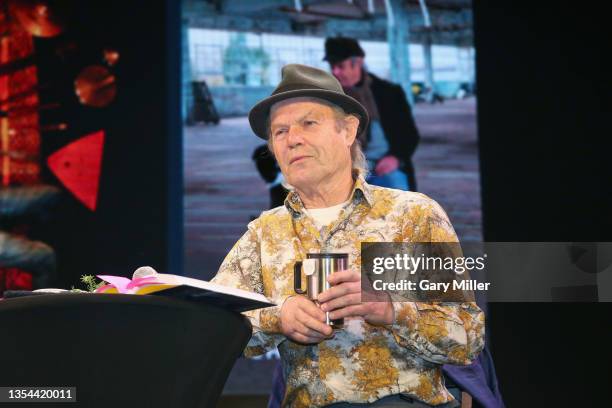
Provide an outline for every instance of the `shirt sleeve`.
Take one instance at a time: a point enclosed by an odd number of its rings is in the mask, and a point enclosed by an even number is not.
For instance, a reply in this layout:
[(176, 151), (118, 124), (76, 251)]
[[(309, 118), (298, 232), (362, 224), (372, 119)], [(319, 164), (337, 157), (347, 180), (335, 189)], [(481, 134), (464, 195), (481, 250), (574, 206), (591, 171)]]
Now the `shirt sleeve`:
[[(474, 301), (448, 302), (424, 302), (392, 301), (396, 321), (389, 327), (398, 343), (403, 347), (410, 349), (424, 359), (437, 364), (446, 364), (469, 365), (484, 348), (484, 314)], [(458, 243), (458, 238), (444, 210), (431, 199), (429, 203), (413, 211), (408, 211), (403, 237), (405, 242), (439, 242)], [(459, 244), (451, 246), (455, 252), (452, 256), (463, 256)], [(464, 294), (461, 299), (473, 299), (473, 293)]]
[[(263, 289), (260, 252), (260, 241), (257, 234), (257, 219), (249, 224), (247, 231), (234, 246), (227, 255), (212, 282), (222, 285), (241, 289), (265, 295)], [(281, 333), (280, 316), (280, 310), (286, 297), (277, 300), (277, 306), (270, 307), (248, 311), (243, 313), (251, 322), (253, 329), (252, 336), (244, 351), (245, 357), (251, 357), (263, 354), (275, 348), (287, 338)]]

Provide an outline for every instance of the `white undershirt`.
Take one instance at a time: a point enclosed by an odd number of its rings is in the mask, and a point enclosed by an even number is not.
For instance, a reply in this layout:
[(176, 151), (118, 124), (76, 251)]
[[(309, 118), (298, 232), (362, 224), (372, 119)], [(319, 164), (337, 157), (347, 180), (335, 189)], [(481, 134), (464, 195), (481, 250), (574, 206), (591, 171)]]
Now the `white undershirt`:
[(337, 219), (343, 207), (347, 204), (349, 200), (348, 200), (343, 203), (330, 207), (325, 208), (321, 208), (305, 209), (305, 213), (312, 218), (317, 229), (320, 230), (324, 227), (328, 225)]

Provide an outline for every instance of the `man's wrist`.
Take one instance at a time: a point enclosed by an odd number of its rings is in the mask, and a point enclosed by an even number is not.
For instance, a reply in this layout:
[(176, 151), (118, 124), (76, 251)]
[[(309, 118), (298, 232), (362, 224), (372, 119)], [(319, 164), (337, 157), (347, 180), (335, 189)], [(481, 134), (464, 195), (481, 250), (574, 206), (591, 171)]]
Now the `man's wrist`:
[(279, 311), (282, 312), (282, 309), (285, 304), (289, 299), (297, 296), (297, 294), (293, 294), (281, 298), (281, 301), (278, 306), (279, 307)]

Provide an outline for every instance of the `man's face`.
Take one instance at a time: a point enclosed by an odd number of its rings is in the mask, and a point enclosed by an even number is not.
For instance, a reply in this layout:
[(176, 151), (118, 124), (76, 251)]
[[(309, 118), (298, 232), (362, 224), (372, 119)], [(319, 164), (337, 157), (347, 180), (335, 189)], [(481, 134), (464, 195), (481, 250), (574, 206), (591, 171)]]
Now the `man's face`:
[(360, 81), (363, 63), (363, 57), (352, 57), (336, 63), (330, 64), (332, 73), (338, 80), (343, 87), (346, 88), (352, 87)]
[(298, 190), (315, 189), (320, 185), (327, 184), (332, 180), (341, 179), (346, 174), (350, 175), (351, 162), (350, 153), (350, 147), (354, 140), (358, 123), (357, 118), (351, 117), (347, 120), (347, 126), (338, 126), (334, 112), (332, 108), (307, 98), (292, 98), (273, 105), (270, 115), (270, 125), (273, 152), (287, 182)]

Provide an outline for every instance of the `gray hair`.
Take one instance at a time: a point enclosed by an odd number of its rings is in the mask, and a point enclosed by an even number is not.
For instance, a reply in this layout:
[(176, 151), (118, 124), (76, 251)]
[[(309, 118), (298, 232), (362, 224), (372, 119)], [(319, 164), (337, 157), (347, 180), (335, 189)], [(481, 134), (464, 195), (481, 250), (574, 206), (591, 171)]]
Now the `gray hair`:
[[(357, 134), (353, 143), (350, 148), (350, 152), (352, 167), (352, 172), (353, 178), (362, 177), (365, 179), (368, 176), (369, 170), (367, 161), (359, 140), (359, 134)], [(346, 113), (341, 107), (326, 100), (314, 97), (308, 97), (303, 100), (311, 101), (325, 105), (329, 107), (333, 110), (336, 121), (336, 130), (339, 131), (346, 127), (346, 119), (350, 116), (354, 116), (360, 121), (362, 120), (359, 115)], [(268, 115), (266, 127), (267, 127), (268, 139), (268, 148), (274, 157), (273, 144), (273, 139), (271, 133), (271, 128), (270, 115)], [(286, 187), (292, 187), (287, 185)]]

